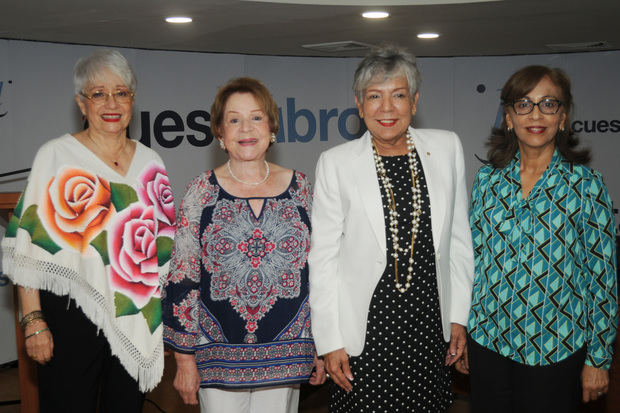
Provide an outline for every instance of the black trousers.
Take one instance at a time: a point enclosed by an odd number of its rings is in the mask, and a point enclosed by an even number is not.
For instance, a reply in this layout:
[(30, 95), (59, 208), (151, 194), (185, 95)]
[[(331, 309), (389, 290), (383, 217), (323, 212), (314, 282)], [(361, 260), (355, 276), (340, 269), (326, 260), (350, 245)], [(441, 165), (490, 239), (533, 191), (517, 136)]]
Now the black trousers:
[(38, 367), (40, 413), (95, 413), (99, 402), (99, 413), (141, 413), (145, 394), (140, 392), (136, 381), (129, 375), (116, 357), (112, 355), (108, 341), (93, 323), (89, 321), (83, 313), (68, 296), (57, 296), (46, 291), (40, 291), (42, 310), (53, 337), (54, 345), (52, 359), (46, 364)]
[(556, 412), (569, 413), (577, 411), (581, 397), (580, 378), (586, 355), (585, 347), (560, 362), (545, 366), (530, 366), (516, 362), (480, 345), (468, 336), (468, 352), (470, 372), (471, 398), (471, 413), (545, 413)]

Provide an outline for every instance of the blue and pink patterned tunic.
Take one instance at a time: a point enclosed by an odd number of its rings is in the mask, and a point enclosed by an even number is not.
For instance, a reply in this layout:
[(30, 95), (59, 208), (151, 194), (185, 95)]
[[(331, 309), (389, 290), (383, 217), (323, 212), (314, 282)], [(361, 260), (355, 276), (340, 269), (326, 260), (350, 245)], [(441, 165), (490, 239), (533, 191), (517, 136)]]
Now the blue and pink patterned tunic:
[(280, 195), (264, 199), (262, 210), (257, 217), (249, 206), (249, 199), (232, 196), (221, 188), (213, 171), (208, 171), (195, 178), (189, 185), (179, 212), (176, 240), (168, 278), (164, 287), (164, 342), (176, 352), (195, 354), (197, 366), (201, 376), (201, 387), (244, 388), (294, 384), (307, 381), (312, 369), (314, 346), (310, 328), (310, 311), (308, 301), (308, 276), (307, 257), (310, 247), (310, 213), (312, 189), (306, 176), (298, 172), (294, 173), (289, 187)]

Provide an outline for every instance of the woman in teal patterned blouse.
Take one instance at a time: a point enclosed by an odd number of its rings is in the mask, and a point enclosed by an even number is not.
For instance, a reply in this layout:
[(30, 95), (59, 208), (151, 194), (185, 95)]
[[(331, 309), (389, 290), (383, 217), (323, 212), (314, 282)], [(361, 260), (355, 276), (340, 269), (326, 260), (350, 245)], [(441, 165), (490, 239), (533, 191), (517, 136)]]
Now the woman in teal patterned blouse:
[(611, 200), (600, 174), (586, 166), (590, 159), (589, 150), (577, 149), (578, 141), (570, 127), (569, 115), (572, 105), (569, 80), (563, 71), (542, 66), (528, 66), (513, 74), (502, 89), (501, 97), (505, 113), (501, 127), (494, 130), (489, 142), (489, 163), (479, 170), (473, 186), (470, 221), (473, 237), (476, 270), (469, 324), (469, 358), (461, 361), (460, 368), (470, 370), (472, 390), (472, 412), (575, 412), (581, 395), (584, 401), (595, 400), (607, 392), (617, 318), (615, 225)]

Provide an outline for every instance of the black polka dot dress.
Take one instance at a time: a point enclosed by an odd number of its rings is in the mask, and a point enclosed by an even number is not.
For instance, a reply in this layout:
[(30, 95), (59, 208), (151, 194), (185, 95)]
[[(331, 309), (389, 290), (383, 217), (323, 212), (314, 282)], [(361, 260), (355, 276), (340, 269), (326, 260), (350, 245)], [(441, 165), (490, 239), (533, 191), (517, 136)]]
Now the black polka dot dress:
[[(422, 214), (414, 249), (413, 277), (410, 288), (402, 294), (395, 288), (393, 245), (390, 232), (386, 230), (388, 264), (376, 288), (370, 304), (365, 346), (360, 357), (350, 357), (350, 365), (354, 378), (352, 391), (347, 393), (332, 382), (330, 390), (329, 413), (396, 412), (444, 412), (452, 402), (449, 371), (444, 365), (448, 344), (443, 340), (438, 294), (428, 192), (424, 175), (418, 158), (420, 184), (422, 200)], [(412, 195), (412, 182), (407, 155), (382, 158), (393, 187), (397, 210), (400, 214), (399, 223), (399, 233), (401, 240), (410, 238), (411, 231)], [(399, 281), (404, 285), (407, 274), (408, 254), (401, 253), (399, 257)], [(388, 199), (381, 186), (385, 226), (389, 229)]]

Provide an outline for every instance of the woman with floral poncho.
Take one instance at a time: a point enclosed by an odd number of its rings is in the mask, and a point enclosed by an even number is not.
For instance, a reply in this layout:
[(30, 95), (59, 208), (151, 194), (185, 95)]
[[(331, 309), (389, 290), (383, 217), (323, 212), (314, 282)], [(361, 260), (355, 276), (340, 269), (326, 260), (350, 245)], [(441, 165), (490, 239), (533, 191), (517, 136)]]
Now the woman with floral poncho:
[(171, 188), (162, 160), (154, 151), (127, 137), (127, 128), (131, 118), (136, 79), (126, 59), (117, 51), (104, 49), (78, 61), (74, 71), (75, 99), (89, 126), (81, 132), (63, 135), (44, 144), (37, 153), (26, 188), (15, 210), (2, 243), (4, 272), (18, 285), (26, 349), (29, 356), (38, 363), (40, 412), (96, 412), (99, 399), (98, 412), (141, 412), (144, 392), (153, 388), (160, 380), (163, 370), (160, 274), (166, 274), (174, 235), (175, 213)]

